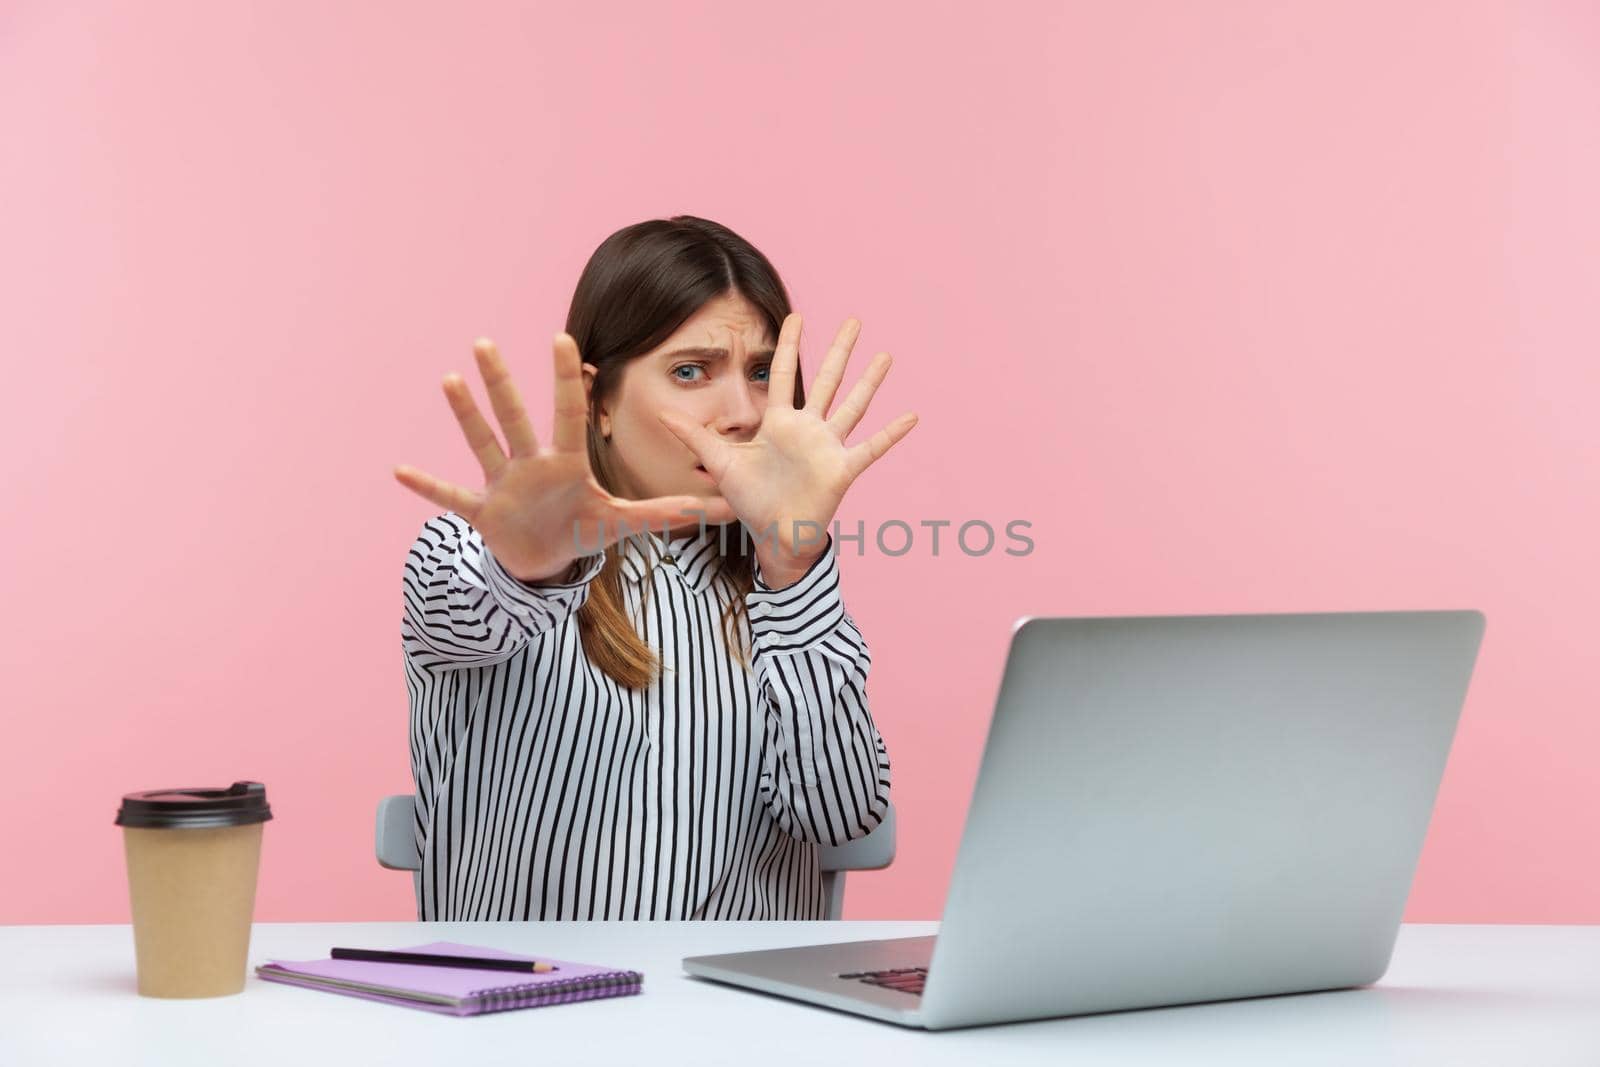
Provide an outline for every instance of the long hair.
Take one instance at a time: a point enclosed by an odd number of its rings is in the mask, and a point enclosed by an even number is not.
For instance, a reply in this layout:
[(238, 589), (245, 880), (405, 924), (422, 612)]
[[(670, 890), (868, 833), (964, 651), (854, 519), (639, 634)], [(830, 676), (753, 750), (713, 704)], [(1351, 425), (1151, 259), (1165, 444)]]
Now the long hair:
[[(708, 301), (726, 294), (740, 294), (758, 310), (774, 339), (791, 309), (788, 293), (771, 262), (748, 241), (718, 223), (687, 214), (663, 220), (650, 220), (625, 227), (605, 239), (590, 257), (577, 283), (565, 325), (584, 361), (597, 366), (590, 399), (587, 452), (596, 479), (608, 492), (617, 493), (607, 447), (598, 430), (600, 404), (612, 394), (627, 363), (657, 348)], [(625, 688), (640, 688), (653, 682), (659, 674), (659, 657), (638, 634), (624, 607), (620, 552), (610, 550), (576, 617), (583, 647), (591, 662)], [(735, 591), (723, 611), (722, 622), (730, 649), (741, 664), (749, 666), (751, 652), (743, 641), (739, 619), (745, 612), (744, 596), (754, 587), (753, 553), (737, 520), (722, 529), (706, 527), (725, 548), (719, 565)], [(793, 397), (796, 408), (805, 404), (803, 383), (797, 367)]]

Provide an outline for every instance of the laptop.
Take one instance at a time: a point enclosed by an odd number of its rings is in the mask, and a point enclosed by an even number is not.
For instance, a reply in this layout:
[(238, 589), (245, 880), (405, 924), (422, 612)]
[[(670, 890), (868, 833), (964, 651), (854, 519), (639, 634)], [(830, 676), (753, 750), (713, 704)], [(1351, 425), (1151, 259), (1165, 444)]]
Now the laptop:
[(1014, 1021), (1364, 986), (1386, 973), (1485, 625), (1478, 610), (1117, 617), (1023, 617), (1013, 632), (937, 935), (687, 957), (687, 974), (903, 1025), (934, 1030)]

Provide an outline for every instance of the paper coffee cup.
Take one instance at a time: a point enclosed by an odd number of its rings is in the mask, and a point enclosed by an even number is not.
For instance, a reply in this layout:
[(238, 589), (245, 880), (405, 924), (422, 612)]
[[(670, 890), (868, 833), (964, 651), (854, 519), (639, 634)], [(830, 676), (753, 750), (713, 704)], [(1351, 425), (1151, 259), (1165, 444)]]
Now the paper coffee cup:
[(156, 790), (125, 794), (115, 822), (123, 828), (133, 925), (139, 994), (167, 998), (215, 997), (240, 993), (244, 988), (264, 822), (272, 818), (262, 782), (240, 781), (225, 789), (211, 788)]

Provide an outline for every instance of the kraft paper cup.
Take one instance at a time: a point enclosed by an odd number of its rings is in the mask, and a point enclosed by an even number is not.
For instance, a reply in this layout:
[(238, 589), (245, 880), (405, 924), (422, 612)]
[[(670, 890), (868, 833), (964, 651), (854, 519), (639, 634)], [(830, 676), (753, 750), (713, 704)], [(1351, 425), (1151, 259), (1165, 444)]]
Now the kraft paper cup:
[(167, 998), (199, 998), (237, 994), (244, 989), (264, 823), (272, 818), (263, 783), (241, 780), (226, 789), (183, 789), (155, 790), (125, 795), (115, 821), (123, 828), (140, 995)]

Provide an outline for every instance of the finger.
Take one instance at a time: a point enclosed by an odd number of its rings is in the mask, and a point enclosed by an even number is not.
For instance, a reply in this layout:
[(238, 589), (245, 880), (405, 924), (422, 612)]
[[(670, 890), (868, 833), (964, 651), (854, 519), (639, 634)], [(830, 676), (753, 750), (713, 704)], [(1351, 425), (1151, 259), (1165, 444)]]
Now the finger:
[(714, 478), (720, 479), (731, 459), (731, 449), (727, 444), (704, 427), (697, 424), (675, 411), (663, 410), (658, 412), (658, 418), (696, 457)]
[(862, 418), (878, 388), (888, 373), (892, 360), (887, 352), (879, 352), (873, 358), (862, 377), (858, 380), (832, 417), (827, 420), (827, 424), (841, 441), (845, 440)]
[(438, 506), (460, 515), (470, 523), (474, 522), (479, 507), (479, 496), (473, 492), (443, 481), (416, 469), (400, 464), (393, 469), (394, 476), (404, 486)]
[(507, 368), (494, 343), (486, 338), (480, 338), (474, 345), (475, 356), (495, 413), (507, 441), (511, 457), (535, 456), (538, 452), (538, 445), (534, 430)]
[(852, 480), (886, 454), (893, 445), (906, 436), (919, 420), (914, 413), (907, 412), (891, 422), (888, 426), (874, 434), (868, 440), (846, 451), (847, 466)]
[(797, 313), (790, 313), (784, 320), (769, 369), (767, 405), (776, 403), (792, 409), (794, 405), (794, 394), (798, 363), (798, 347), (802, 326), (801, 316)]
[(554, 349), (555, 399), (553, 446), (556, 451), (586, 454), (587, 430), (587, 407), (582, 376), (581, 358), (575, 339), (563, 331), (555, 335)]
[(482, 416), (465, 382), (458, 374), (448, 374), (443, 381), (443, 387), (450, 406), (468, 442), (484, 473), (486, 482), (492, 479), (508, 460), (492, 428)]
[(852, 349), (859, 336), (861, 325), (858, 319), (853, 317), (846, 320), (837, 334), (821, 367), (807, 394), (805, 410), (825, 419), (837, 388), (843, 377)]
[(721, 524), (733, 522), (737, 516), (735, 511), (726, 499), (720, 495), (709, 497), (698, 497), (694, 498), (697, 502), (692, 509), (693, 513), (704, 513), (704, 521), (708, 524)]
[(656, 528), (698, 520), (710, 525), (733, 521), (734, 513), (724, 498), (718, 496), (709, 498), (686, 495), (634, 500), (612, 497), (611, 504), (614, 517), (626, 521), (633, 530), (647, 526)]

